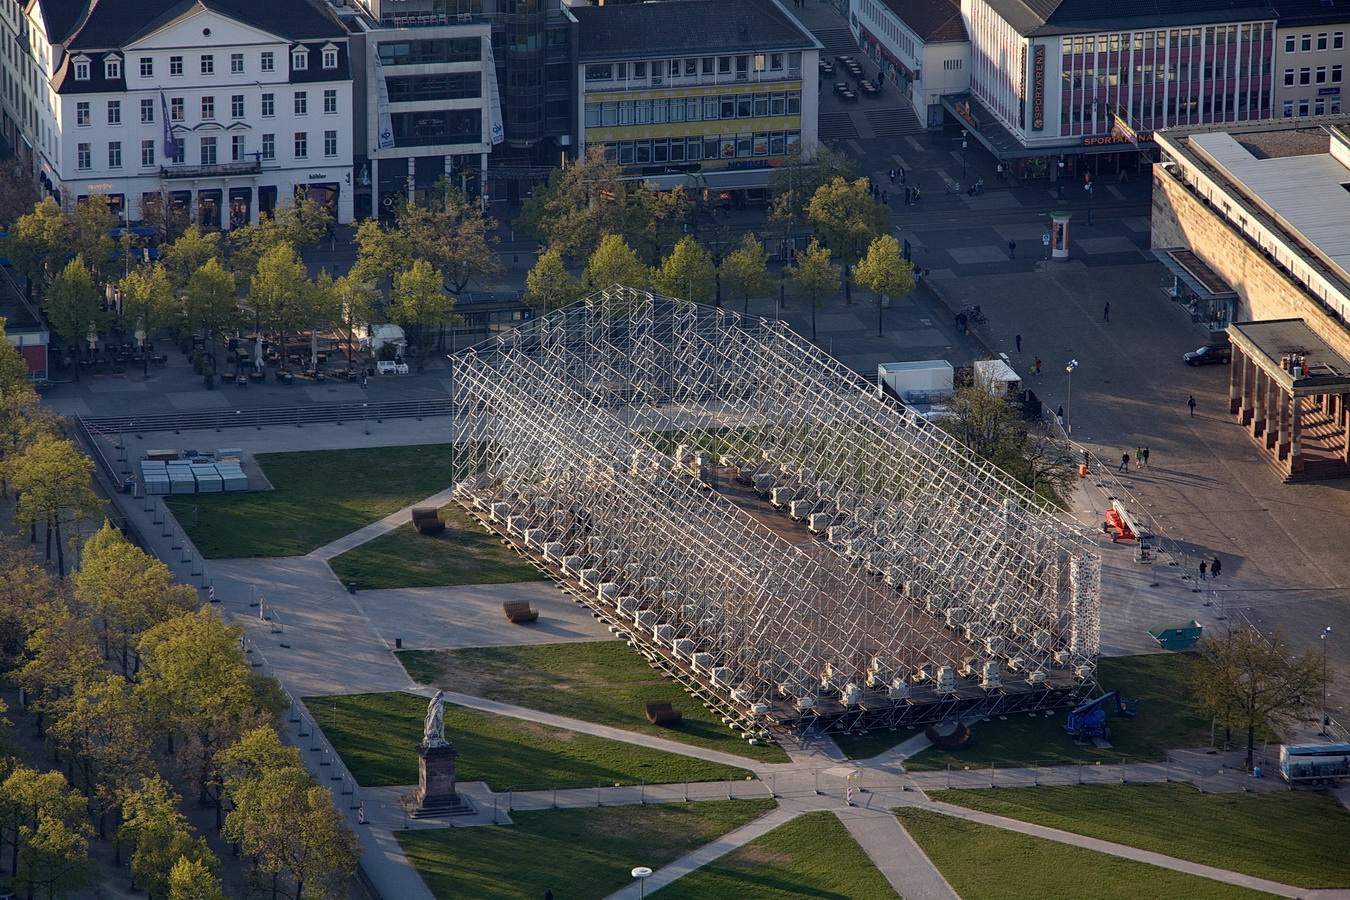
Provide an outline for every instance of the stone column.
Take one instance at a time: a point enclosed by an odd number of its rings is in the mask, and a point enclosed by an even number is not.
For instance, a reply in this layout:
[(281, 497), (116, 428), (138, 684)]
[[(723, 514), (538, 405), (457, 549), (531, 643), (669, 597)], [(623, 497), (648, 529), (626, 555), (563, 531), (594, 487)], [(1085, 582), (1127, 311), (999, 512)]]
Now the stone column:
[(1252, 412), (1249, 417), (1252, 428), (1253, 437), (1259, 439), (1263, 437), (1266, 429), (1267, 421), (1267, 406), (1269, 377), (1262, 369), (1258, 368), (1254, 372), (1254, 385), (1252, 390), (1253, 398)]
[(1291, 474), (1303, 472), (1304, 467), (1301, 447), (1302, 405), (1302, 399), (1295, 393), (1290, 399), (1290, 433), (1289, 470)]
[(1266, 449), (1273, 449), (1279, 444), (1282, 410), (1283, 392), (1274, 378), (1266, 375), (1265, 384), (1266, 396), (1265, 400), (1266, 420), (1264, 435)]
[(1277, 439), (1274, 446), (1277, 460), (1286, 460), (1289, 451), (1290, 437), (1290, 415), (1291, 397), (1287, 396), (1276, 384), (1275, 388), (1280, 391), (1276, 399), (1277, 409)]
[(1229, 407), (1230, 414), (1238, 414), (1242, 407), (1243, 388), (1246, 360), (1245, 354), (1238, 348), (1234, 347), (1232, 351), (1232, 358), (1230, 364)]

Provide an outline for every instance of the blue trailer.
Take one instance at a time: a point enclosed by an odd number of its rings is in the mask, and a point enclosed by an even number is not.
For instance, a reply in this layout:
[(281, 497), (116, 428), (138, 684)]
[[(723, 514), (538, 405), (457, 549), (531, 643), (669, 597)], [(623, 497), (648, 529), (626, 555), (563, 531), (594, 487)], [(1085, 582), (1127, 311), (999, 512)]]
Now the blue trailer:
[(1279, 766), (1281, 776), (1291, 784), (1329, 784), (1350, 777), (1350, 743), (1328, 743), (1326, 744), (1282, 745), (1280, 749)]

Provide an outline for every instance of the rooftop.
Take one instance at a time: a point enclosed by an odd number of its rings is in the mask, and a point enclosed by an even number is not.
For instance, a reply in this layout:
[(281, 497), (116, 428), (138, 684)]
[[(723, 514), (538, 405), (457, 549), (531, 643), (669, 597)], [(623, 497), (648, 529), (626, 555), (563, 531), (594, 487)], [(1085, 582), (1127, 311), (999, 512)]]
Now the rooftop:
[(579, 23), (580, 57), (584, 59), (614, 59), (624, 57), (656, 58), (681, 54), (704, 56), (721, 53), (747, 53), (766, 50), (806, 50), (819, 47), (819, 43), (773, 0), (665, 0), (655, 3), (576, 7), (569, 10)]
[(70, 50), (95, 50), (122, 47), (174, 21), (208, 10), (270, 33), (295, 41), (344, 36), (346, 31), (330, 8), (319, 0), (38, 0), (49, 41), (66, 44)]
[(958, 0), (885, 0), (886, 7), (912, 30), (924, 43), (949, 42), (963, 42), (968, 40)]
[(1275, 19), (1279, 16), (1269, 3), (1258, 0), (1113, 0), (1109, 5), (1099, 0), (984, 0), (987, 4), (1023, 36), (1032, 36), (1089, 33), (1211, 23), (1231, 23)]
[(1332, 349), (1301, 319), (1283, 319), (1254, 322), (1233, 323), (1228, 331), (1239, 338), (1241, 343), (1253, 348), (1266, 358), (1266, 369), (1281, 368), (1280, 363), (1283, 358), (1293, 356), (1306, 360), (1309, 379), (1335, 379), (1339, 381), (1350, 381), (1350, 363)]

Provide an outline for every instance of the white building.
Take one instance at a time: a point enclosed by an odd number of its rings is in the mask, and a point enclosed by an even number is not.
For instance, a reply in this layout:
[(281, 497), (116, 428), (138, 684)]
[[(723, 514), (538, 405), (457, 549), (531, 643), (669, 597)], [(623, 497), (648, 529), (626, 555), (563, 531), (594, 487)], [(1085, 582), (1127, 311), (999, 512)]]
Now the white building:
[(27, 11), (34, 58), (46, 81), (34, 140), (45, 188), (72, 199), (100, 192), (137, 222), (147, 198), (163, 194), (190, 211), (193, 220), (211, 229), (248, 223), (298, 194), (328, 205), (342, 223), (352, 219), (352, 69), (347, 32), (330, 7), (317, 0), (187, 0), (33, 0)]
[(884, 78), (897, 86), (914, 107), (922, 122), (929, 127), (940, 127), (945, 115), (941, 101), (942, 96), (964, 92), (969, 86), (970, 47), (962, 18), (959, 0), (852, 0), (849, 22), (862, 50), (879, 67)]

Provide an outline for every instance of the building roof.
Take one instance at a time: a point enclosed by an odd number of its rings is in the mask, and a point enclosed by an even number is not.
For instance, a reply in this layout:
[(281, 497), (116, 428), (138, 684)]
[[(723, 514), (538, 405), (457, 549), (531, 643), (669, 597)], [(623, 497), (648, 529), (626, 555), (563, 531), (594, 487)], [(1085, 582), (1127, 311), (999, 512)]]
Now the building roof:
[(1278, 18), (1270, 2), (1259, 0), (1112, 0), (1110, 4), (1097, 0), (983, 0), (986, 4), (1023, 36), (1043, 36), (1190, 25), (1268, 20)]
[(908, 27), (925, 43), (952, 42), (963, 42), (969, 40), (962, 17), (959, 0), (884, 0), (889, 11)]
[(1302, 25), (1332, 24), (1350, 22), (1350, 0), (1270, 0), (1279, 15), (1279, 26), (1284, 27), (1296, 27)]
[(121, 47), (174, 21), (204, 10), (209, 10), (243, 23), (293, 41), (346, 37), (347, 31), (330, 8), (318, 0), (36, 0), (47, 28), (50, 42), (65, 44), (70, 51), (104, 49)]
[(803, 50), (820, 47), (818, 42), (772, 0), (664, 0), (654, 3), (576, 7), (569, 10), (577, 19), (581, 59), (655, 58), (673, 54), (704, 55), (723, 53), (745, 53), (770, 49)]

